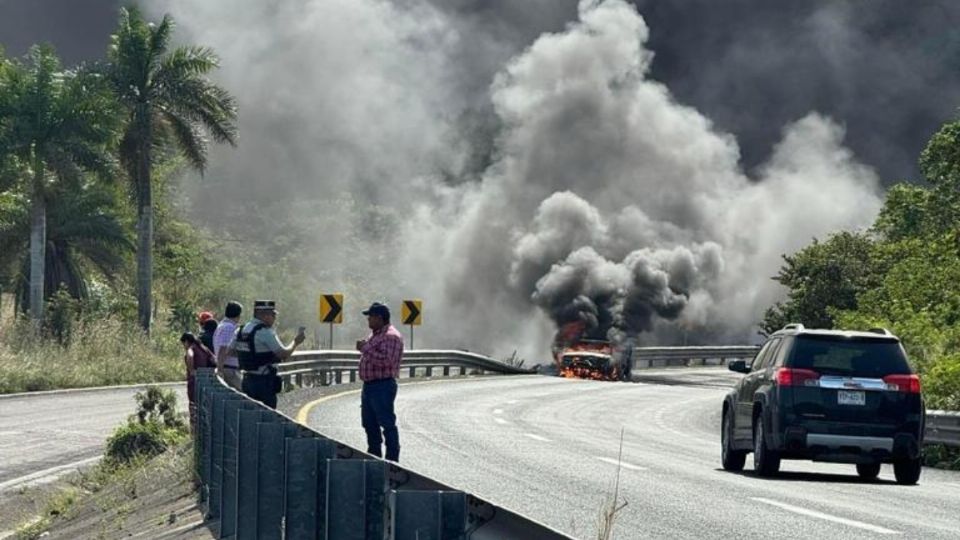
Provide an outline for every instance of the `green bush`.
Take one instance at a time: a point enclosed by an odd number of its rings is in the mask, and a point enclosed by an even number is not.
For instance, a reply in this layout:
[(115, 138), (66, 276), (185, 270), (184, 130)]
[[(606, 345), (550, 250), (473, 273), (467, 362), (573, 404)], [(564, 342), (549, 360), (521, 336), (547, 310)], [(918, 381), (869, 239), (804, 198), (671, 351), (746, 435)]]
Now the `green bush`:
[(166, 429), (184, 430), (186, 426), (182, 416), (177, 412), (177, 398), (173, 391), (154, 386), (150, 386), (142, 391), (137, 393), (134, 398), (137, 403), (137, 411), (128, 421), (132, 423), (147, 424), (153, 423), (161, 426)]
[(943, 445), (930, 445), (924, 447), (923, 455), (924, 459), (924, 463), (926, 466), (952, 470), (960, 470), (960, 449), (947, 447)]
[(939, 359), (921, 376), (924, 387), (924, 393), (928, 407), (933, 409), (952, 410), (960, 410), (960, 354), (955, 353)]
[(189, 433), (185, 422), (177, 410), (177, 400), (173, 391), (151, 386), (136, 394), (137, 412), (129, 417), (127, 424), (117, 429), (107, 441), (105, 460), (109, 465), (114, 467), (127, 465), (138, 459), (147, 459), (163, 453), (172, 447), (184, 442)]
[(112, 465), (118, 466), (128, 464), (137, 459), (148, 458), (162, 454), (172, 447), (184, 441), (186, 437), (182, 430), (167, 428), (157, 421), (150, 421), (145, 423), (131, 422), (117, 429), (108, 440), (105, 456), (105, 460)]

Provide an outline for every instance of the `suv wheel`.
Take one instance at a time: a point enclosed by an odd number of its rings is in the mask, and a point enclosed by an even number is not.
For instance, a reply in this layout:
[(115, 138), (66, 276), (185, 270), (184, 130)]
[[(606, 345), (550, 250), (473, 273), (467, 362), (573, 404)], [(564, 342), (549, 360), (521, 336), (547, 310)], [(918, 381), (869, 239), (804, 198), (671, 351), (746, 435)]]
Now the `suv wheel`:
[(897, 483), (905, 485), (912, 485), (917, 483), (921, 474), (922, 464), (921, 458), (909, 459), (899, 460), (894, 462), (894, 472)]
[(881, 467), (881, 463), (871, 463), (867, 464), (857, 464), (856, 469), (858, 474), (861, 478), (870, 479), (875, 479), (879, 474)]
[(756, 419), (754, 427), (754, 469), (757, 474), (765, 477), (772, 476), (779, 471), (780, 463), (780, 456), (776, 451), (769, 449), (766, 443), (766, 435), (765, 424), (762, 412)]
[(722, 454), (722, 465), (725, 470), (730, 471), (738, 472), (743, 470), (745, 463), (747, 451), (733, 449), (733, 425), (730, 412), (726, 411), (723, 413), (721, 434)]

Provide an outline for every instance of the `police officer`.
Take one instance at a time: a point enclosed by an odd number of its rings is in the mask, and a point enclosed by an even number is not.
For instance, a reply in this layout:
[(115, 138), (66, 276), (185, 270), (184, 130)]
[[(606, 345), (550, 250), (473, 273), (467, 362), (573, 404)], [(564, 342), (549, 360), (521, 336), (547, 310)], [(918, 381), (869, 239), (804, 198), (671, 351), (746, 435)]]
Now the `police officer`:
[(255, 301), (253, 318), (239, 329), (229, 348), (236, 354), (242, 374), (242, 391), (250, 397), (260, 401), (270, 408), (276, 408), (278, 394), (282, 387), (281, 379), (277, 374), (276, 364), (290, 357), (294, 351), (304, 340), (305, 336), (302, 332), (298, 333), (293, 342), (286, 346), (282, 344), (274, 328), (277, 314), (275, 302), (268, 300)]

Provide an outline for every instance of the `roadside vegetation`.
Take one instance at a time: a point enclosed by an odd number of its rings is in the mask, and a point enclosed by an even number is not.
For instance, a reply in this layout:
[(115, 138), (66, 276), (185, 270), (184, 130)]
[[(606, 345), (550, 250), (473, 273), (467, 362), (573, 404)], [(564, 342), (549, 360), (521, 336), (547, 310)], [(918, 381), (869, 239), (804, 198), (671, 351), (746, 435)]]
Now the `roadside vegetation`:
[[(866, 231), (839, 231), (822, 241), (816, 240), (796, 253), (784, 257), (784, 264), (775, 279), (788, 289), (788, 298), (768, 310), (760, 326), (765, 333), (772, 333), (790, 322), (798, 322), (810, 327), (856, 329), (887, 328), (901, 338), (915, 369), (921, 375), (927, 407), (933, 409), (960, 410), (960, 122), (948, 123), (931, 138), (919, 161), (923, 177), (919, 183), (900, 183), (888, 191), (883, 207), (872, 228)], [(956, 467), (957, 453), (951, 458)]]
[[(73, 477), (65, 486), (49, 495), (43, 504), (41, 515), (28, 517), (17, 531), (17, 539), (30, 540), (48, 536), (51, 528), (64, 529), (64, 534), (54, 536), (71, 537), (72, 521), (84, 528), (85, 514), (94, 514), (97, 531), (82, 528), (74, 532), (87, 534), (94, 532), (101, 534), (123, 530), (126, 516), (133, 514), (138, 500), (147, 496), (153, 491), (160, 491), (179, 485), (186, 496), (192, 492), (194, 469), (186, 417), (178, 410), (176, 396), (172, 391), (150, 386), (135, 396), (136, 410), (125, 425), (118, 428), (106, 442), (104, 457), (96, 466)], [(152, 521), (164, 521), (169, 517), (160, 511)], [(160, 485), (150, 485), (162, 476), (167, 482)]]
[(226, 299), (243, 298), (260, 283), (233, 265), (231, 247), (216, 242), (207, 231), (180, 218), (187, 214), (182, 184), (190, 171), (205, 171), (209, 142), (234, 143), (236, 110), (232, 95), (209, 80), (219, 61), (211, 49), (190, 46), (172, 47), (173, 20), (167, 16), (155, 23), (145, 20), (135, 8), (121, 10), (116, 31), (102, 63), (64, 67), (52, 47), (40, 43), (21, 58), (8, 58), (0, 48), (0, 393), (120, 384), (183, 380), (179, 332), (196, 329), (196, 312), (224, 305)]

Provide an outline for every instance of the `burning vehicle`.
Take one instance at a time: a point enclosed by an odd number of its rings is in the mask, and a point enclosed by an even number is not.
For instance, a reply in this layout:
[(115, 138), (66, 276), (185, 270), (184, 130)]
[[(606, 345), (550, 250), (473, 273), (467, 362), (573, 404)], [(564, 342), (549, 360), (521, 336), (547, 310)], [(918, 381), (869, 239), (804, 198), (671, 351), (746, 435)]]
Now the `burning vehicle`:
[(631, 374), (631, 359), (632, 347), (618, 347), (606, 340), (581, 339), (574, 343), (555, 346), (554, 354), (559, 376), (567, 378), (576, 378), (607, 381), (629, 381)]

